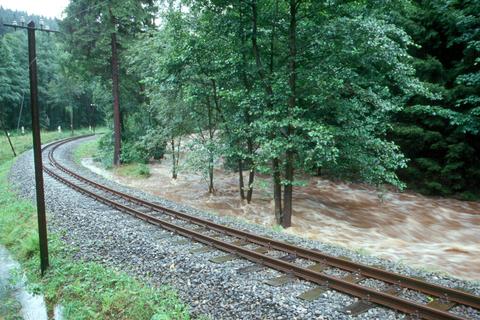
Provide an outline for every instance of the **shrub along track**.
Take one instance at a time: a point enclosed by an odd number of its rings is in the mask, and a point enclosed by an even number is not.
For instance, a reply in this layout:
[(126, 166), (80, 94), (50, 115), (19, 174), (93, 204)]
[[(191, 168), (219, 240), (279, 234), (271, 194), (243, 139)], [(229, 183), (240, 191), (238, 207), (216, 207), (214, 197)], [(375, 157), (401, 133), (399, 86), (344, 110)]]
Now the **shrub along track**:
[[(266, 282), (272, 285), (282, 285), (296, 278), (300, 278), (314, 283), (318, 286), (302, 294), (299, 298), (310, 300), (318, 297), (327, 290), (331, 289), (358, 297), (359, 301), (349, 306), (345, 306), (344, 312), (355, 315), (379, 305), (406, 313), (413, 319), (465, 319), (448, 311), (458, 304), (480, 310), (480, 297), (458, 290), (432, 284), (421, 280), (324, 254), (318, 251), (304, 248), (232, 228), (161, 206), (112, 189), (85, 178), (71, 171), (56, 161), (54, 157), (55, 150), (60, 146), (83, 136), (59, 141), (43, 147), (43, 151), (48, 153), (48, 161), (44, 167), (45, 171), (54, 178), (76, 190), (109, 206), (184, 237), (206, 245), (196, 253), (206, 252), (214, 248), (228, 253), (228, 255), (217, 257), (211, 261), (219, 263), (243, 257), (256, 265), (238, 270), (239, 275), (245, 272), (254, 272), (266, 267), (273, 268), (286, 274), (281, 277)], [(400, 297), (401, 293), (406, 290), (413, 290), (434, 297), (429, 303), (424, 304)], [(387, 290), (379, 291), (360, 284), (365, 279), (374, 279), (388, 284)], [(346, 276), (336, 277), (322, 271), (333, 268), (347, 272)]]

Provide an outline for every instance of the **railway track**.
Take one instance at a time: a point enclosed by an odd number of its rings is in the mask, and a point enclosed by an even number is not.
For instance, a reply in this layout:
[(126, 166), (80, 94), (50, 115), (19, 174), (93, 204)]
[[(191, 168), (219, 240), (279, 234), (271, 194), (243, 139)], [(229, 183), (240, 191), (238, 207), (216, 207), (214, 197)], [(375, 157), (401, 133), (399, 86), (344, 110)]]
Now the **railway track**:
[[(54, 178), (81, 193), (109, 206), (196, 242), (203, 243), (203, 247), (192, 251), (198, 254), (217, 249), (228, 254), (211, 259), (213, 263), (220, 263), (239, 258), (247, 259), (255, 265), (240, 269), (237, 273), (255, 272), (264, 268), (272, 268), (284, 273), (283, 276), (266, 281), (271, 285), (278, 286), (298, 278), (314, 283), (315, 287), (299, 296), (300, 299), (313, 300), (319, 297), (327, 290), (335, 290), (360, 298), (353, 304), (345, 307), (344, 312), (355, 315), (376, 307), (381, 306), (402, 312), (412, 319), (430, 319), (434, 320), (451, 319), (466, 319), (449, 311), (460, 304), (480, 311), (480, 297), (461, 290), (435, 285), (422, 280), (394, 273), (378, 268), (331, 256), (315, 250), (308, 249), (218, 224), (208, 220), (176, 211), (112, 189), (77, 174), (58, 163), (54, 156), (55, 150), (62, 145), (80, 137), (55, 142), (44, 147), (43, 152), (47, 152), (48, 161), (44, 167), (45, 172)], [(431, 296), (430, 302), (423, 304), (401, 297), (402, 293), (409, 290)], [(361, 284), (366, 279), (379, 280), (387, 285), (383, 292)], [(345, 276), (341, 277), (333, 276), (326, 273), (327, 269), (340, 269)]]

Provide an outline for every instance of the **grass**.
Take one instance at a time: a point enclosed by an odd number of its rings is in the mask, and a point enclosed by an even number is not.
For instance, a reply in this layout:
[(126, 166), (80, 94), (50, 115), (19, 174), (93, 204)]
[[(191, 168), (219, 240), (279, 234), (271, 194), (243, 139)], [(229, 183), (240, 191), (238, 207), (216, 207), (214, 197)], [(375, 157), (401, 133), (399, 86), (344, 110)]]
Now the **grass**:
[(276, 225), (278, 224), (272, 226), (272, 231), (279, 233), (284, 232), (285, 229), (280, 225)]
[(81, 144), (75, 149), (73, 154), (73, 158), (76, 163), (81, 164), (81, 160), (84, 158), (94, 158), (98, 153), (98, 139), (94, 139)]
[[(17, 154), (19, 154), (31, 148), (32, 148), (32, 136), (30, 132), (23, 135), (17, 133), (11, 134), (10, 138)], [(1, 164), (8, 160), (13, 159), (13, 154), (6, 137), (4, 133), (2, 132), (0, 140), (0, 164)], [(60, 139), (70, 137), (70, 132), (65, 132), (59, 133), (55, 131), (50, 132), (42, 131), (41, 135), (42, 145), (49, 142)], [(80, 130), (75, 132), (78, 134), (87, 134), (89, 130)]]
[(120, 176), (138, 178), (148, 178), (150, 175), (150, 171), (148, 165), (141, 163), (132, 163), (130, 164), (123, 164), (120, 166), (116, 168), (114, 168), (114, 172)]
[[(151, 286), (139, 281), (123, 272), (105, 267), (97, 263), (80, 261), (74, 257), (75, 249), (69, 247), (62, 242), (57, 234), (50, 234), (49, 244), (50, 248), (50, 262), (51, 266), (42, 278), (39, 273), (38, 236), (37, 231), (35, 206), (29, 201), (21, 199), (11, 188), (7, 179), (8, 173), (13, 163), (12, 156), (8, 157), (8, 144), (0, 144), (1, 159), (0, 164), (0, 243), (6, 246), (15, 258), (21, 263), (23, 271), (27, 276), (29, 289), (36, 293), (44, 294), (48, 306), (52, 309), (57, 304), (63, 305), (64, 319), (186, 319), (190, 318), (187, 308), (179, 299), (172, 289), (165, 287), (159, 288)], [(8, 319), (15, 319), (18, 306), (10, 298), (0, 302), (2, 315), (9, 315)], [(29, 148), (29, 139), (25, 136), (16, 136), (12, 138), (19, 153)], [(43, 142), (53, 140), (67, 136), (54, 133), (44, 133)]]

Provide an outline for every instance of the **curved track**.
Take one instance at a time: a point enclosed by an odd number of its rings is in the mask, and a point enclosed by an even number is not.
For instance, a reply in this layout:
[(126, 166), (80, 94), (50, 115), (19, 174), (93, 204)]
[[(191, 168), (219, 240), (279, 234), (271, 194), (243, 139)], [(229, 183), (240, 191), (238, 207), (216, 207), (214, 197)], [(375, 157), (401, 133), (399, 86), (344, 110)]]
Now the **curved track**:
[[(317, 251), (296, 246), (215, 223), (211, 221), (176, 211), (112, 189), (77, 174), (63, 166), (55, 160), (54, 153), (59, 146), (82, 137), (77, 137), (55, 142), (43, 148), (43, 152), (48, 152), (48, 165), (44, 166), (44, 170), (55, 179), (96, 200), (133, 216), (207, 246), (230, 254), (222, 258), (226, 261), (236, 258), (243, 258), (258, 264), (249, 271), (255, 271), (262, 267), (269, 267), (285, 273), (284, 280), (299, 278), (319, 285), (313, 291), (321, 292), (327, 289), (332, 289), (360, 298), (359, 302), (345, 308), (345, 312), (356, 314), (360, 313), (378, 305), (400, 311), (409, 315), (414, 319), (465, 319), (448, 311), (458, 304), (480, 310), (480, 297), (458, 290), (436, 285), (420, 280), (325, 254)], [(423, 304), (400, 297), (401, 293), (407, 289), (417, 291), (433, 297), (431, 303)], [(390, 285), (386, 291), (380, 291), (361, 285), (364, 279), (375, 279)], [(346, 277), (340, 278), (321, 272), (329, 268), (337, 268), (349, 273)], [(272, 257), (269, 252), (280, 252), (284, 255), (279, 258)]]

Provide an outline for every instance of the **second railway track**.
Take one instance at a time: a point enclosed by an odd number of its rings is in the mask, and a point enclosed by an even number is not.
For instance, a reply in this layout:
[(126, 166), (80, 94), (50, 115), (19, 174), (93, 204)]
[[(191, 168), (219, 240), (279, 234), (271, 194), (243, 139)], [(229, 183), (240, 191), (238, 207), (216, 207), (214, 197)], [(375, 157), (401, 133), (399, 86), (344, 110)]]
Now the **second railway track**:
[[(212, 261), (218, 263), (238, 258), (245, 258), (256, 265), (239, 270), (239, 277), (246, 272), (255, 272), (265, 267), (273, 268), (284, 273), (281, 277), (267, 281), (271, 285), (280, 285), (297, 278), (317, 284), (317, 286), (298, 297), (309, 300), (317, 298), (325, 291), (331, 289), (357, 297), (360, 301), (345, 307), (344, 312), (354, 315), (364, 312), (378, 305), (402, 312), (414, 319), (466, 319), (449, 311), (458, 304), (480, 310), (480, 297), (458, 290), (436, 285), (417, 279), (322, 253), (318, 251), (304, 248), (222, 225), (205, 219), (179, 212), (110, 188), (79, 175), (58, 163), (53, 154), (59, 146), (78, 138), (71, 138), (44, 146), (49, 166), (45, 166), (44, 170), (55, 179), (100, 202), (182, 236), (205, 245), (198, 253), (216, 248), (229, 254), (215, 258)], [(434, 297), (430, 303), (423, 304), (400, 297), (403, 290), (413, 290)], [(381, 291), (362, 285), (362, 280), (373, 279), (387, 283), (387, 289)], [(329, 275), (325, 271), (332, 268), (342, 270), (346, 276), (340, 277)], [(272, 257), (272, 252), (279, 253)]]

